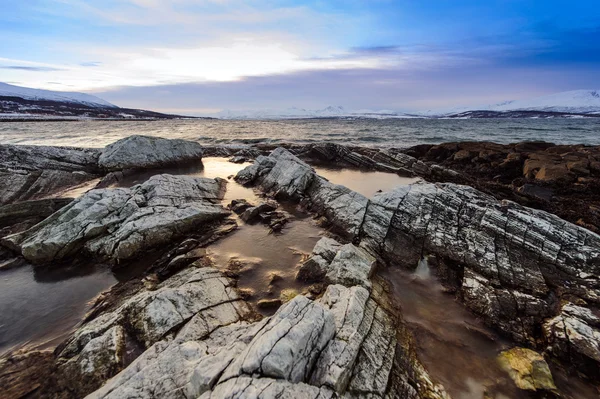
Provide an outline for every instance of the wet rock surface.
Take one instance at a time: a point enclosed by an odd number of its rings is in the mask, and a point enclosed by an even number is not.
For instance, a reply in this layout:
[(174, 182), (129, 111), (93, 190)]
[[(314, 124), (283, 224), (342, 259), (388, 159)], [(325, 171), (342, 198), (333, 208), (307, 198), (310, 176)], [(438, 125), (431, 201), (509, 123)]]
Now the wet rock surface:
[(443, 180), (471, 185), (500, 199), (509, 199), (525, 205), (545, 210), (596, 232), (600, 227), (600, 194), (598, 190), (600, 180), (600, 148), (596, 146), (572, 145), (558, 145), (542, 142), (525, 142), (506, 145), (482, 142), (483, 143), (446, 143), (438, 145), (420, 145), (406, 150), (407, 154), (427, 163), (434, 163), (462, 173), (455, 179), (443, 179)]
[(127, 189), (123, 188), (92, 190), (29, 230), (2, 239), (3, 244), (19, 252), (28, 260), (35, 263), (42, 263), (73, 256), (82, 250), (97, 257), (115, 262), (135, 257), (143, 250), (161, 244), (167, 243), (178, 236), (208, 222), (225, 217), (228, 213), (219, 202), (223, 195), (225, 182), (221, 179), (210, 179), (165, 175), (157, 175), (140, 185)]
[(101, 172), (98, 166), (98, 160), (101, 150), (61, 147), (33, 146), (0, 145), (0, 205), (36, 199), (40, 199), (56, 193), (70, 187), (78, 185), (96, 178)]
[[(599, 298), (600, 237), (586, 229), (575, 225), (546, 212), (525, 207), (509, 201), (500, 201), (471, 187), (452, 184), (416, 184), (379, 195), (370, 200), (347, 194), (344, 207), (335, 207), (334, 216), (328, 218), (333, 226), (345, 233), (369, 252), (383, 261), (402, 265), (412, 269), (425, 254), (435, 255), (442, 278), (467, 306), (491, 325), (518, 342), (544, 348), (548, 342), (541, 333), (543, 323), (557, 314), (559, 300), (582, 300), (588, 312), (597, 310)], [(314, 174), (306, 164), (281, 150), (275, 150), (272, 156), (257, 159), (256, 163), (238, 174), (242, 181), (260, 186), (276, 195), (283, 189), (286, 196), (299, 199), (317, 212), (327, 215), (327, 206), (318, 200), (321, 193), (331, 191), (331, 185)], [(305, 269), (306, 274), (319, 274), (319, 258)], [(579, 346), (574, 352), (586, 352), (589, 341), (574, 343)], [(281, 179), (277, 178), (283, 170), (291, 172)], [(326, 195), (330, 203), (341, 197)], [(590, 328), (597, 333), (597, 327)]]
[[(212, 149), (208, 151), (257, 161), (238, 173), (235, 181), (258, 188), (268, 197), (291, 202), (322, 220), (332, 238), (322, 237), (297, 270), (296, 279), (317, 284), (303, 288), (278, 287), (274, 295), (261, 301), (270, 310), (263, 319), (246, 301), (254, 292), (237, 288), (240, 271), (215, 269), (205, 246), (236, 229), (235, 221), (221, 222), (230, 212), (223, 207), (224, 180), (161, 174), (133, 187), (93, 190), (70, 203), (44, 203), (37, 214), (31, 204), (16, 208), (7, 220), (41, 217), (56, 207), (58, 211), (26, 231), (4, 237), (2, 242), (30, 261), (40, 263), (72, 259), (82, 254), (123, 264), (154, 247), (164, 247), (144, 266), (145, 274), (120, 283), (100, 298), (71, 336), (51, 356), (30, 354), (0, 363), (0, 381), (8, 396), (118, 398), (126, 397), (165, 398), (285, 397), (304, 398), (357, 397), (448, 398), (448, 394), (429, 374), (420, 361), (415, 343), (391, 294), (390, 285), (375, 273), (378, 266), (399, 265), (411, 270), (424, 259), (428, 259), (447, 288), (477, 316), (512, 340), (535, 349), (554, 361), (560, 361), (597, 382), (600, 363), (600, 236), (549, 213), (496, 198), (470, 187), (449, 183), (423, 183), (399, 188), (369, 198), (320, 177), (306, 161), (335, 162), (368, 169), (420, 176), (430, 180), (473, 182), (471, 174), (432, 164), (415, 150), (409, 155), (395, 150), (353, 149), (336, 145), (322, 144), (275, 149), (265, 157), (265, 149)], [(146, 142), (137, 135), (103, 152), (113, 157), (115, 168), (154, 167), (203, 156), (186, 144)], [(541, 355), (521, 348), (527, 356), (504, 356), (518, 384), (554, 392)], [(289, 218), (277, 202), (254, 200), (233, 200), (228, 207), (246, 222), (268, 224), (274, 231)], [(564, 176), (557, 156), (527, 158), (528, 181), (562, 181), (571, 173), (585, 173), (584, 165), (572, 164)], [(528, 182), (519, 193), (543, 202), (555, 197), (555, 187)], [(139, 140), (143, 149), (134, 167), (118, 164)], [(465, 147), (451, 157), (455, 163), (471, 162), (472, 154)], [(277, 286), (287, 281), (272, 271), (268, 285)], [(144, 151), (166, 145), (159, 160)], [(38, 378), (34, 372), (37, 358), (48, 378)], [(506, 168), (524, 160), (509, 153)], [(494, 160), (494, 148), (478, 157)], [(0, 258), (11, 263), (10, 255), (1, 250)], [(551, 159), (552, 167), (537, 166)]]
[(534, 351), (524, 348), (515, 348), (503, 352), (499, 355), (498, 359), (500, 363), (506, 370), (514, 381), (518, 388), (525, 390), (534, 391), (542, 390), (555, 391), (556, 387), (553, 380), (551, 372), (548, 365), (542, 356)]
[(135, 135), (127, 137), (107, 146), (102, 152), (98, 159), (98, 163), (101, 168), (110, 171), (126, 169), (132, 169), (155, 168), (193, 161), (197, 161), (201, 160), (203, 153), (203, 149), (200, 143), (178, 139), (167, 139), (147, 136)]

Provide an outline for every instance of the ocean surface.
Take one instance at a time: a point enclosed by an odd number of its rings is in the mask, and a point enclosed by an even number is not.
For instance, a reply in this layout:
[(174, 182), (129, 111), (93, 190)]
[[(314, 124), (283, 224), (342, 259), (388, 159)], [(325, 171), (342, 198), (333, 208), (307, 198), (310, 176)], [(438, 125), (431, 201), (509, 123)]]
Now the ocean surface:
[(152, 121), (122, 121), (0, 122), (0, 144), (23, 144), (77, 146), (84, 147), (102, 147), (121, 138), (134, 134), (138, 134), (192, 140), (205, 144), (216, 144), (239, 145), (261, 143), (292, 143), (331, 142), (378, 147), (406, 147), (425, 143), (434, 144), (453, 141), (491, 141), (500, 143), (539, 140), (563, 144), (579, 144), (600, 145), (600, 118), (581, 119), (395, 119), (379, 120), (359, 119), (355, 120), (317, 119), (266, 121), (236, 120), (174, 120)]

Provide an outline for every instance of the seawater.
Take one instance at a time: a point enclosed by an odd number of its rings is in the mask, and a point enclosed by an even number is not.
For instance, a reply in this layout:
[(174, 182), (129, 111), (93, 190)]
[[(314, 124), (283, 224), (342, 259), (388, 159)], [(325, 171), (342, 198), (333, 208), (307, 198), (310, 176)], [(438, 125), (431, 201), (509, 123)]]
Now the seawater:
[(102, 147), (124, 137), (134, 134), (142, 134), (170, 138), (180, 138), (210, 144), (240, 145), (262, 143), (295, 143), (330, 142), (378, 147), (406, 147), (423, 143), (434, 144), (453, 141), (491, 141), (501, 143), (541, 140), (562, 144), (577, 144), (600, 145), (600, 118), (576, 119), (391, 119), (381, 120), (359, 119), (351, 120), (329, 119), (279, 120), (262, 121), (248, 120), (177, 120), (143, 121), (103, 121), (99, 120), (47, 122), (0, 122), (0, 144), (21, 144)]

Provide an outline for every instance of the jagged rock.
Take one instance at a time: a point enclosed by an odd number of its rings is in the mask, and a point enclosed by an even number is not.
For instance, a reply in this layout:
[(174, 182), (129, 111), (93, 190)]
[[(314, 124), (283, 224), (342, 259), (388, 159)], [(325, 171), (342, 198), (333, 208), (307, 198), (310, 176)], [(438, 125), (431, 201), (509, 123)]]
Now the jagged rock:
[[(432, 255), (439, 267), (440, 277), (470, 308), (492, 326), (521, 343), (534, 345), (544, 338), (540, 334), (545, 319), (555, 316), (559, 297), (577, 297), (588, 303), (589, 309), (596, 309), (600, 303), (600, 236), (546, 212), (525, 207), (509, 201), (500, 201), (473, 188), (454, 184), (415, 184), (377, 195), (371, 200), (354, 197), (351, 191), (331, 191), (332, 185), (315, 175), (289, 152), (278, 148), (270, 157), (263, 157), (240, 175), (253, 177), (248, 182), (275, 192), (282, 187), (291, 198), (300, 199), (309, 209), (325, 212), (328, 203), (347, 195), (346, 206), (332, 207), (328, 218), (332, 228), (347, 233), (349, 239), (360, 243), (360, 247), (379, 259), (414, 269), (424, 254)], [(314, 257), (301, 267), (300, 278), (321, 277), (329, 263)], [(285, 166), (297, 171), (298, 180), (282, 177), (281, 186), (271, 171)], [(591, 330), (586, 336), (595, 338), (600, 328), (586, 323)], [(493, 155), (479, 152), (477, 156), (492, 160)], [(443, 173), (442, 168), (431, 167), (432, 174)], [(588, 344), (583, 344), (579, 351), (586, 352)], [(266, 176), (268, 181), (266, 187), (261, 186)], [(591, 357), (597, 369), (599, 363)], [(289, 184), (298, 181), (302, 184)]]
[[(67, 340), (58, 355), (60, 372), (67, 375), (77, 368), (87, 387), (93, 386), (97, 388), (99, 384), (119, 371), (123, 364), (119, 356), (124, 340), (122, 331), (125, 327), (129, 339), (147, 349), (169, 335), (176, 334), (176, 340), (180, 342), (203, 339), (221, 326), (232, 324), (251, 315), (251, 311), (245, 302), (241, 300), (231, 280), (224, 278), (218, 270), (211, 268), (189, 268), (160, 283), (155, 290), (149, 291), (143, 290), (126, 301), (115, 310), (104, 314), (82, 326)], [(142, 362), (147, 362), (154, 356), (152, 351), (144, 354)], [(140, 366), (135, 362), (133, 368)]]
[(261, 213), (274, 211), (278, 206), (277, 202), (273, 201), (269, 201), (261, 203), (257, 206), (248, 208), (240, 215), (240, 218), (246, 222), (250, 222), (254, 221), (258, 218)]
[(77, 355), (63, 362), (59, 362), (59, 367), (64, 375), (68, 376), (70, 381), (71, 389), (79, 391), (83, 391), (95, 388), (122, 369), (124, 365), (124, 359), (126, 348), (125, 330), (120, 325), (115, 325), (102, 334), (90, 340)]
[[(377, 196), (370, 202), (362, 229), (361, 246), (375, 254), (380, 254), (390, 261), (413, 269), (423, 253), (435, 255), (445, 267), (440, 270), (451, 270), (447, 283), (454, 284), (465, 304), (488, 323), (519, 342), (535, 344), (540, 337), (538, 332), (545, 318), (554, 316), (558, 295), (575, 295), (597, 306), (600, 297), (598, 274), (600, 266), (600, 236), (545, 212), (524, 207), (508, 201), (498, 201), (470, 187), (447, 184), (417, 184)], [(599, 330), (597, 326), (588, 326), (593, 330), (587, 336), (593, 337)]]
[(203, 153), (202, 147), (199, 143), (195, 142), (178, 139), (167, 139), (156, 137), (134, 135), (122, 139), (105, 147), (100, 156), (98, 162), (100, 167), (110, 171), (125, 169), (154, 168), (167, 166), (175, 164), (201, 160)]
[(232, 200), (228, 207), (230, 209), (237, 214), (241, 214), (242, 213), (247, 209), (253, 207), (253, 205), (249, 203), (248, 202), (247, 200), (243, 199), (240, 199), (236, 200)]
[(346, 244), (341, 247), (332, 261), (329, 265), (326, 272), (326, 279), (335, 284), (340, 284), (348, 286), (358, 285), (370, 288), (370, 279), (375, 267), (376, 259), (365, 251), (351, 244)]
[(339, 285), (330, 285), (324, 295), (319, 301), (329, 308), (334, 314), (336, 325), (336, 335), (328, 344), (319, 357), (314, 372), (311, 377), (311, 384), (318, 386), (326, 386), (340, 393), (345, 392), (352, 375), (352, 370), (362, 344), (368, 332), (370, 324), (369, 317), (365, 317), (366, 304), (370, 293), (362, 287), (353, 287), (349, 289)]
[(96, 178), (100, 172), (98, 165), (99, 150), (62, 147), (6, 145), (0, 145), (0, 205), (43, 198), (71, 187), (76, 186)]
[(600, 378), (600, 372), (598, 366), (600, 362), (600, 318), (598, 311), (594, 312), (587, 308), (569, 303), (565, 303), (559, 315), (545, 322), (544, 326), (544, 333), (548, 343), (548, 352), (566, 361), (579, 371), (596, 378)]
[(365, 251), (351, 244), (342, 245), (334, 240), (327, 238), (322, 238), (316, 245), (310, 258), (305, 261), (297, 273), (297, 278), (306, 281), (319, 281), (324, 280), (333, 284), (340, 284), (348, 286), (363, 286), (370, 289), (370, 279), (376, 263), (376, 259)]
[(254, 378), (243, 376), (228, 380), (224, 383), (219, 385), (211, 392), (207, 392), (198, 399), (214, 399), (255, 398), (308, 399), (330, 399), (335, 397), (334, 393), (330, 390), (326, 388), (320, 388), (303, 383), (298, 383), (294, 384), (284, 380), (273, 379), (269, 378)]
[(229, 163), (230, 162), (237, 164), (241, 164), (245, 162), (247, 162), (247, 158), (243, 156), (239, 155), (238, 155), (229, 159)]
[(536, 352), (529, 349), (517, 347), (501, 353), (498, 357), (500, 364), (509, 374), (511, 378), (520, 389), (533, 391), (542, 390), (556, 390), (552, 375), (548, 365), (542, 356)]
[(144, 249), (167, 243), (173, 238), (198, 227), (204, 223), (226, 216), (228, 212), (220, 205), (225, 183), (222, 179), (209, 179), (184, 176), (156, 175), (145, 182), (130, 189), (124, 188), (92, 190), (32, 228), (24, 232), (6, 237), (2, 240), (3, 244), (19, 252), (27, 259), (36, 263), (42, 263), (75, 255), (82, 249), (96, 256), (114, 261), (135, 257)]
[(312, 168), (285, 149), (277, 148), (267, 157), (262, 156), (257, 158), (256, 162), (238, 173), (236, 180), (244, 184), (258, 185), (264, 191), (277, 197), (299, 200), (303, 199), (312, 210), (325, 216), (336, 226), (339, 233), (348, 236), (352, 236), (356, 234), (362, 222), (368, 201), (367, 198), (340, 185), (335, 185), (316, 175)]
[(248, 375), (258, 374), (265, 377), (279, 378), (295, 383), (301, 382), (306, 380), (319, 354), (333, 336), (335, 331), (335, 323), (332, 313), (316, 303), (302, 296), (297, 296), (292, 300), (284, 305), (265, 325), (256, 335), (246, 348), (229, 366), (218, 381), (224, 382), (232, 378)]
[(185, 339), (178, 337), (171, 341), (166, 340), (157, 342), (136, 359), (133, 363), (119, 374), (107, 382), (103, 387), (89, 395), (88, 398), (115, 398), (132, 397), (155, 398), (196, 398), (211, 388), (232, 359), (240, 353), (252, 338), (257, 328), (244, 322), (233, 322), (228, 325), (214, 329), (206, 340), (199, 341), (206, 336), (195, 335), (189, 335)]
[(337, 252), (342, 245), (338, 242), (328, 237), (322, 237), (316, 244), (311, 255), (302, 265), (298, 271), (296, 278), (308, 282), (322, 281), (324, 279), (328, 266), (333, 260)]
[(282, 305), (282, 300), (279, 298), (275, 298), (273, 299), (262, 299), (257, 302), (257, 307), (261, 309), (276, 309)]
[(52, 198), (48, 199), (27, 201), (0, 206), (0, 237), (20, 232), (25, 230), (40, 222), (52, 214), (73, 201), (73, 198)]

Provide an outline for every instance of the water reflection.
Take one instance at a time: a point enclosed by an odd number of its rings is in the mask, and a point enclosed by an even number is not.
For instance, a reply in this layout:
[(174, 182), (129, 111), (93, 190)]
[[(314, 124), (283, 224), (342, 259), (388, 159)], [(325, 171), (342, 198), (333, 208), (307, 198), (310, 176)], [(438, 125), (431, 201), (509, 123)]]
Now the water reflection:
[(404, 177), (391, 173), (342, 168), (333, 166), (322, 166), (318, 165), (313, 167), (317, 173), (331, 182), (345, 186), (369, 198), (382, 191), (389, 191), (397, 186), (408, 185), (420, 181), (419, 178)]
[(116, 281), (109, 269), (82, 264), (70, 267), (34, 269), (31, 265), (0, 272), (0, 355), (14, 348), (24, 345), (41, 348), (52, 347), (63, 339), (80, 320), (89, 308), (89, 302), (100, 292), (112, 286)]

